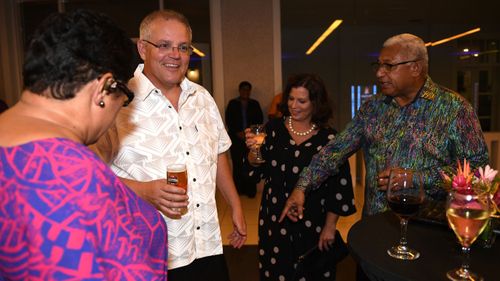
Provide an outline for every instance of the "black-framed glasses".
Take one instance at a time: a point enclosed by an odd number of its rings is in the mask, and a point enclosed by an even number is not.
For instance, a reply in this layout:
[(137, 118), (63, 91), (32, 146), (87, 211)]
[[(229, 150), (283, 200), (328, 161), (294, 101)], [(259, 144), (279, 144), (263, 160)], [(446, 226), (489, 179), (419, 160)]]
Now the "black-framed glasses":
[(104, 90), (108, 91), (110, 93), (115, 93), (116, 91), (120, 91), (127, 96), (127, 100), (124, 101), (123, 106), (124, 107), (128, 106), (131, 103), (134, 98), (135, 94), (122, 82), (117, 80), (112, 79), (108, 79), (104, 87)]
[(161, 52), (174, 51), (172, 50), (176, 49), (182, 54), (187, 54), (191, 55), (193, 51), (193, 47), (188, 44), (181, 44), (177, 46), (173, 46), (172, 42), (167, 42), (156, 44), (144, 39), (141, 40), (153, 46), (159, 50)]
[(390, 72), (394, 70), (397, 66), (409, 63), (411, 63), (419, 61), (419, 59), (416, 59), (414, 60), (403, 61), (401, 62), (390, 64), (392, 63), (385, 63), (375, 62), (371, 64), (372, 67), (374, 72), (376, 72), (380, 69), (381, 69), (385, 72)]

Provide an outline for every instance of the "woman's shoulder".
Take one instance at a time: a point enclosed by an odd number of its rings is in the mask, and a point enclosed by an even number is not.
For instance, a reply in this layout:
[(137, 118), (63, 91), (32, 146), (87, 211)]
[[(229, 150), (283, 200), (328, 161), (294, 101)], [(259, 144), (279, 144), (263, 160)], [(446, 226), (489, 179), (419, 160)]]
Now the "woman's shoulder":
[(82, 144), (66, 138), (53, 137), (51, 138), (44, 138), (35, 140), (31, 140), (20, 144), (2, 148), (13, 155), (21, 154), (24, 155), (29, 155), (29, 157), (13, 157), (13, 159), (18, 162), (27, 161), (42, 161), (41, 158), (46, 165), (56, 165), (65, 169), (69, 169), (84, 165), (90, 168), (103, 168), (107, 166), (100, 160), (97, 155), (86, 146)]
[(4, 146), (4, 149), (25, 149), (31, 147), (42, 147), (45, 149), (39, 150), (29, 150), (35, 153), (64, 153), (68, 150), (62, 148), (77, 148), (79, 149), (85, 146), (72, 140), (64, 138), (56, 137), (43, 137), (45, 138), (31, 139), (26, 139), (25, 141), (9, 146)]
[[(65, 192), (71, 192), (70, 184), (78, 182), (79, 186), (101, 186), (104, 188), (114, 186), (120, 183), (119, 179), (115, 176), (111, 169), (92, 151), (83, 144), (64, 138), (47, 138), (30, 141), (19, 145), (8, 147), (3, 147), (0, 151), (1, 154), (7, 154), (11, 157), (2, 157), (2, 164), (5, 168), (8, 166), (23, 172), (16, 176), (20, 179), (30, 181), (34, 179), (39, 183), (44, 183), (36, 188), (47, 187), (57, 187), (59, 182), (64, 183), (62, 186), (69, 188)], [(93, 194), (90, 190), (86, 195)], [(109, 183), (107, 184), (97, 184), (99, 183)]]

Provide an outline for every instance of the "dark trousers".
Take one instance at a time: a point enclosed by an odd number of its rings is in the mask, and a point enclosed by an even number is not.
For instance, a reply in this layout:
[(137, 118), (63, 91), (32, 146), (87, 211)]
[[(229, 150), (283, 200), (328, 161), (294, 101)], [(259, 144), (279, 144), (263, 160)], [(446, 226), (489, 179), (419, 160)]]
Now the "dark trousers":
[(248, 175), (246, 171), (243, 166), (243, 159), (246, 158), (246, 154), (248, 151), (243, 140), (237, 139), (232, 139), (232, 145), (230, 149), (233, 168), (233, 179), (238, 192), (240, 194), (246, 195), (253, 198), (256, 194), (256, 184), (250, 180)]
[(224, 257), (221, 253), (221, 255), (212, 256), (196, 259), (189, 265), (174, 269), (168, 271), (168, 281), (192, 281), (209, 280), (226, 281), (230, 281), (229, 276), (227, 265)]

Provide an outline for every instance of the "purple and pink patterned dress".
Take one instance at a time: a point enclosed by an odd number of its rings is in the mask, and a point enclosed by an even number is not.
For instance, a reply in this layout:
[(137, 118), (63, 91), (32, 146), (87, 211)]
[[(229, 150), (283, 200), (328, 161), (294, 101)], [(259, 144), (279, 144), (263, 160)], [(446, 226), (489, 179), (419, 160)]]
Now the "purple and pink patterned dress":
[(54, 138), (35, 141), (12, 147), (0, 147), (0, 280), (167, 280), (167, 231), (165, 223), (158, 211), (141, 199), (120, 181), (115, 175), (93, 152), (83, 145), (66, 139)]

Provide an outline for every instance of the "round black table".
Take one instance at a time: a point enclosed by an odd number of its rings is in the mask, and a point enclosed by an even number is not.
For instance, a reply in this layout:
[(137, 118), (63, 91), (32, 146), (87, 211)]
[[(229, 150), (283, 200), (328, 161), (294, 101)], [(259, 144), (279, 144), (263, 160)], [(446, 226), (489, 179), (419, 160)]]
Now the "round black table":
[[(387, 249), (399, 242), (400, 229), (398, 217), (392, 211), (376, 215), (365, 217), (352, 226), (348, 234), (348, 244), (351, 254), (360, 265), (371, 280), (385, 280), (389, 281), (408, 280), (423, 280), (427, 281), (446, 280), (446, 272), (452, 269), (460, 267), (461, 263), (461, 248), (452, 230), (445, 225), (437, 225), (413, 221), (409, 221), (407, 236), (409, 246), (420, 252), (420, 258), (412, 261), (405, 261), (392, 258), (387, 253)], [(484, 249), (475, 244), (471, 248), (471, 256), (470, 270), (483, 276), (485, 281), (496, 281), (500, 279), (500, 236), (491, 249)]]

